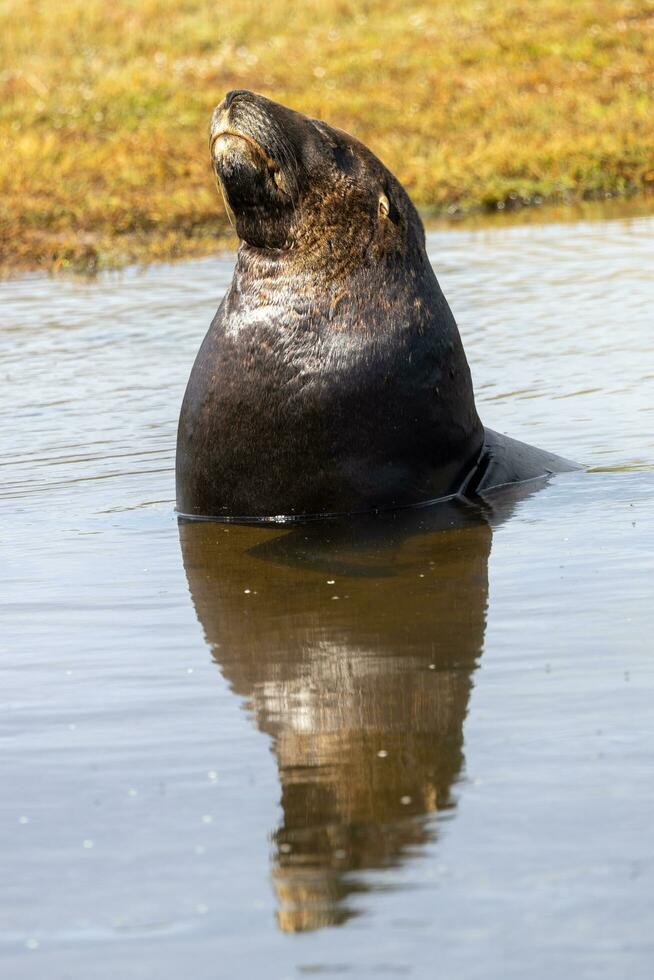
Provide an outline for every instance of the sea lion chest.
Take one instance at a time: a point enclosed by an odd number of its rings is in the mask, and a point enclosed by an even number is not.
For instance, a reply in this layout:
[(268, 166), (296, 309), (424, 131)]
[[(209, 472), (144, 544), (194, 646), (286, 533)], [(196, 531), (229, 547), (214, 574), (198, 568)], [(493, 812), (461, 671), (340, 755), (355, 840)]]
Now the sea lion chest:
[(451, 393), (457, 377), (466, 382), (467, 364), (457, 365), (457, 328), (432, 330), (430, 300), (412, 285), (413, 300), (406, 295), (406, 286), (341, 290), (336, 287), (310, 292), (287, 282), (243, 285), (237, 277), (216, 315), (194, 363), (180, 418), (177, 461), (178, 505), (182, 513), (242, 516), (339, 512), (414, 502), (434, 495), (434, 470), (441, 470), (448, 447), (434, 437), (438, 428), (447, 433), (460, 410), (450, 414)]

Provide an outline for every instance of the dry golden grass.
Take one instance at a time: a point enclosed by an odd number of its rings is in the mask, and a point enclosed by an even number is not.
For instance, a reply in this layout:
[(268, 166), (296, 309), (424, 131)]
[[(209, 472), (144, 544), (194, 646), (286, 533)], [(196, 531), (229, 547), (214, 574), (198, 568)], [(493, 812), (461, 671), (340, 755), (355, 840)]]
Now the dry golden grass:
[(0, 7), (0, 262), (5, 267), (93, 266), (208, 252), (227, 230), (210, 171), (206, 136), (210, 111), (230, 87), (249, 87), (355, 133), (372, 147), (407, 186), (417, 203), (437, 211), (491, 208), (556, 199), (630, 193), (654, 185), (654, 0), (441, 0), (424, 3), (383, 0), (221, 1), (193, 0), (5, 0)]

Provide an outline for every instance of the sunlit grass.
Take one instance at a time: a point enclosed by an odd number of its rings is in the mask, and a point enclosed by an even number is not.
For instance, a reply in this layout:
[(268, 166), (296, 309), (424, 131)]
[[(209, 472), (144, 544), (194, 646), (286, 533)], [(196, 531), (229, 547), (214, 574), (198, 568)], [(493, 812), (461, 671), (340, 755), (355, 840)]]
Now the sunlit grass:
[(228, 88), (249, 87), (355, 133), (372, 147), (408, 187), (416, 203), (440, 211), (508, 207), (547, 200), (629, 193), (654, 186), (654, 0), (434, 0), (430, 3), (269, 0), (265, 2), (189, 0), (5, 0), (0, 7), (0, 261), (5, 266), (101, 265), (209, 251), (228, 229), (210, 171), (206, 137), (210, 111)]

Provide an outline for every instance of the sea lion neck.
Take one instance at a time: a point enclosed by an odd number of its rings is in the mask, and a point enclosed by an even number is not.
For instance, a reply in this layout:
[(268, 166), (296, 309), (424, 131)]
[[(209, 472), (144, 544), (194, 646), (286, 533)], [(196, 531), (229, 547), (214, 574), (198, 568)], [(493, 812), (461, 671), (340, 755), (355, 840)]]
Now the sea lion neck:
[(305, 295), (310, 291), (317, 293), (329, 292), (341, 285), (351, 288), (359, 267), (369, 282), (378, 277), (381, 285), (383, 278), (381, 270), (375, 271), (375, 262), (355, 262), (352, 256), (315, 250), (300, 249), (291, 247), (282, 249), (264, 249), (242, 242), (238, 250), (233, 282), (233, 286), (241, 296), (263, 289), (284, 292), (288, 297), (296, 292)]
[(385, 289), (394, 281), (403, 292), (402, 286), (410, 282), (414, 288), (420, 280), (426, 289), (438, 288), (435, 276), (424, 249), (411, 248), (411, 262), (406, 262), (398, 254), (383, 254), (371, 241), (368, 248), (359, 250), (344, 248), (341, 243), (327, 240), (309, 247), (261, 248), (242, 241), (238, 249), (232, 287), (242, 296), (262, 289), (282, 291), (288, 296), (296, 292), (306, 296), (311, 290), (315, 294), (328, 293), (344, 289), (352, 296), (359, 284), (368, 296), (376, 289)]
[(237, 254), (234, 275), (234, 282), (242, 289), (245, 282), (249, 283), (277, 279), (282, 275), (286, 264), (286, 252), (280, 249), (261, 248), (241, 241)]

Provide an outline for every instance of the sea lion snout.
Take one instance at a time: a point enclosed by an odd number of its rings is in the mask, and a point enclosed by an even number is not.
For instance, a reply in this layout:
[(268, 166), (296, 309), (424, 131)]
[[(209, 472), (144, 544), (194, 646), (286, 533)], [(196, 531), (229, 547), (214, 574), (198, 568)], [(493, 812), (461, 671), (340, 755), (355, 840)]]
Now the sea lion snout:
[(232, 103), (240, 97), (245, 97), (251, 94), (248, 90), (242, 89), (237, 89), (228, 91), (224, 98), (216, 107), (213, 114), (211, 126), (212, 130), (213, 130), (215, 124), (216, 118), (227, 113)]
[[(284, 135), (285, 121), (276, 110), (284, 109), (264, 97), (245, 89), (230, 90), (213, 111), (210, 127), (210, 143), (212, 147), (216, 139), (226, 133), (238, 136), (258, 146), (264, 156), (268, 158), (270, 163), (280, 165), (286, 162), (287, 140)], [(278, 161), (275, 153), (276, 149), (280, 151)]]
[(240, 237), (256, 247), (283, 248), (288, 242), (292, 221), (300, 196), (300, 183), (306, 175), (296, 148), (304, 142), (303, 133), (308, 124), (307, 118), (244, 88), (229, 91), (212, 113), (209, 139), (212, 165), (230, 217)]
[(297, 162), (280, 112), (275, 112), (275, 103), (246, 89), (232, 89), (214, 109), (209, 130), (209, 143), (212, 165), (229, 217), (240, 238), (259, 248), (283, 248), (288, 239), (293, 209), (297, 200)]
[(229, 109), (230, 105), (237, 97), (242, 96), (247, 96), (251, 94), (248, 90), (242, 89), (235, 89), (237, 90), (232, 90), (227, 93), (223, 101), (223, 105), (224, 109)]
[(244, 102), (254, 98), (254, 94), (246, 89), (237, 89), (228, 91), (223, 100), (217, 105), (212, 114), (210, 126), (210, 143), (213, 144), (214, 139), (224, 131), (234, 127), (235, 121), (232, 117), (234, 104), (238, 101)]

